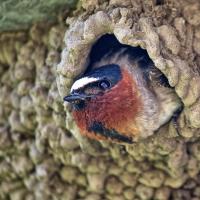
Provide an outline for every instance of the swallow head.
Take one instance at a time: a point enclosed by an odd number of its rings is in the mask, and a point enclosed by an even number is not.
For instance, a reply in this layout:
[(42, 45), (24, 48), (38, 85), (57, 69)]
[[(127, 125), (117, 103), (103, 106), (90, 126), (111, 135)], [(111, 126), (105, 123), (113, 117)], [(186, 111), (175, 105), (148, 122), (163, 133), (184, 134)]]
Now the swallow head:
[(64, 97), (64, 101), (71, 103), (74, 109), (75, 110), (79, 110), (83, 109), (89, 104), (91, 100), (97, 99), (98, 97), (102, 97), (103, 99), (103, 95), (112, 89), (122, 78), (122, 76), (121, 71), (119, 66), (115, 64), (110, 64), (112, 65), (106, 65), (91, 71), (91, 72), (86, 74), (75, 81), (71, 88), (70, 95)]
[(129, 72), (123, 69), (117, 64), (108, 64), (92, 70), (84, 75), (74, 82), (71, 88), (70, 94), (64, 97), (64, 101), (68, 102), (72, 105), (74, 118), (80, 129), (83, 134), (91, 138), (101, 140), (112, 140), (117, 141), (121, 140), (125, 142), (131, 143), (132, 141), (129, 136), (132, 131), (137, 131), (137, 127), (128, 128), (125, 124), (129, 122), (129, 120), (134, 118), (137, 114), (139, 110), (140, 105), (136, 88), (135, 89), (135, 84)]

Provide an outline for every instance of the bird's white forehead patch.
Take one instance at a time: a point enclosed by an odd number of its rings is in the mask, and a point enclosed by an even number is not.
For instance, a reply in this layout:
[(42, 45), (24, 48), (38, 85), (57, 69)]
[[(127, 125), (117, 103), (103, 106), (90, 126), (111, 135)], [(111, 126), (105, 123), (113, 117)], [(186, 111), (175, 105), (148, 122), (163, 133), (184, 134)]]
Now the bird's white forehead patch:
[(80, 79), (79, 79), (76, 81), (74, 83), (71, 88), (71, 92), (78, 89), (82, 88), (88, 84), (94, 82), (98, 81), (99, 79), (98, 78), (90, 77), (84, 77)]

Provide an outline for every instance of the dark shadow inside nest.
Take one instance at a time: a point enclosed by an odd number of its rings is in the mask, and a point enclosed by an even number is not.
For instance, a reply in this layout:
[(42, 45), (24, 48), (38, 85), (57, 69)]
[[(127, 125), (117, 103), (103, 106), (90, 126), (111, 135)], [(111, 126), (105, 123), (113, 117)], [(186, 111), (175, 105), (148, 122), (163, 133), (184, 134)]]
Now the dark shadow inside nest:
[[(93, 45), (89, 55), (89, 63), (86, 69), (85, 74), (91, 71), (93, 65), (97, 62), (101, 60), (105, 55), (109, 53), (111, 56), (123, 48), (126, 48), (126, 53), (134, 60), (139, 60), (138, 63), (141, 69), (145, 71), (148, 71), (149, 66), (155, 65), (151, 59), (148, 54), (148, 52), (140, 47), (139, 46), (135, 47), (128, 45), (120, 43), (117, 39), (114, 34), (106, 34), (102, 36), (101, 36)], [(170, 87), (167, 77), (161, 72), (162, 76), (159, 78), (161, 79), (160, 81), (168, 87)]]
[(110, 52), (115, 53), (121, 49), (122, 48), (127, 48), (128, 53), (136, 59), (142, 57), (144, 58), (141, 60), (148, 62), (152, 62), (152, 61), (148, 55), (147, 51), (143, 49), (140, 47), (134, 47), (124, 44), (120, 43), (117, 39), (114, 34), (105, 34), (99, 38), (93, 46), (89, 55), (89, 64), (87, 68), (87, 71), (90, 71), (94, 63), (100, 61), (103, 56), (104, 56)]

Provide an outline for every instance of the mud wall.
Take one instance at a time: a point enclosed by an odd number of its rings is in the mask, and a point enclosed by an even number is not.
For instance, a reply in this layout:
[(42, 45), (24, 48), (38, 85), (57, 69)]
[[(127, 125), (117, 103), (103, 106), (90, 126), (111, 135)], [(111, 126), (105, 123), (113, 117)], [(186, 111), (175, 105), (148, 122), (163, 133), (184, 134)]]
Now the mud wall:
[[(200, 199), (200, 110), (199, 102), (200, 90), (199, 83), (200, 67), (200, 18), (199, 14), (200, 4), (195, 1), (123, 1), (111, 0), (113, 1), (82, 1), (76, 10), (67, 17), (67, 26), (64, 18), (59, 18), (56, 23), (43, 23), (35, 24), (27, 31), (0, 34), (0, 167), (0, 198), (16, 200), (49, 199), (60, 199), (71, 200), (75, 199), (98, 200), (102, 199), (123, 200), (156, 199), (160, 200), (175, 199)], [(127, 147), (115, 144), (95, 142), (81, 137), (77, 128), (74, 123), (67, 105), (63, 105), (62, 98), (69, 90), (74, 78), (85, 70), (88, 62), (88, 55), (92, 46), (99, 37), (107, 33), (113, 33), (121, 43), (145, 48), (157, 67), (165, 74), (184, 104), (184, 109), (178, 121), (179, 131), (178, 134), (171, 121), (159, 130), (156, 134), (144, 141)]]

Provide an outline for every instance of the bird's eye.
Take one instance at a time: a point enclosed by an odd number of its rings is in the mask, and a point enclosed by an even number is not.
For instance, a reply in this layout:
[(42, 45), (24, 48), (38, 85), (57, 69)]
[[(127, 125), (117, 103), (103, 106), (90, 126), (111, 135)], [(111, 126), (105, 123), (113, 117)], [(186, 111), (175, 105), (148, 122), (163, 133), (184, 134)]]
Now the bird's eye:
[(109, 89), (111, 85), (109, 81), (107, 80), (103, 80), (99, 82), (99, 87), (104, 90), (108, 89), (108, 87)]

